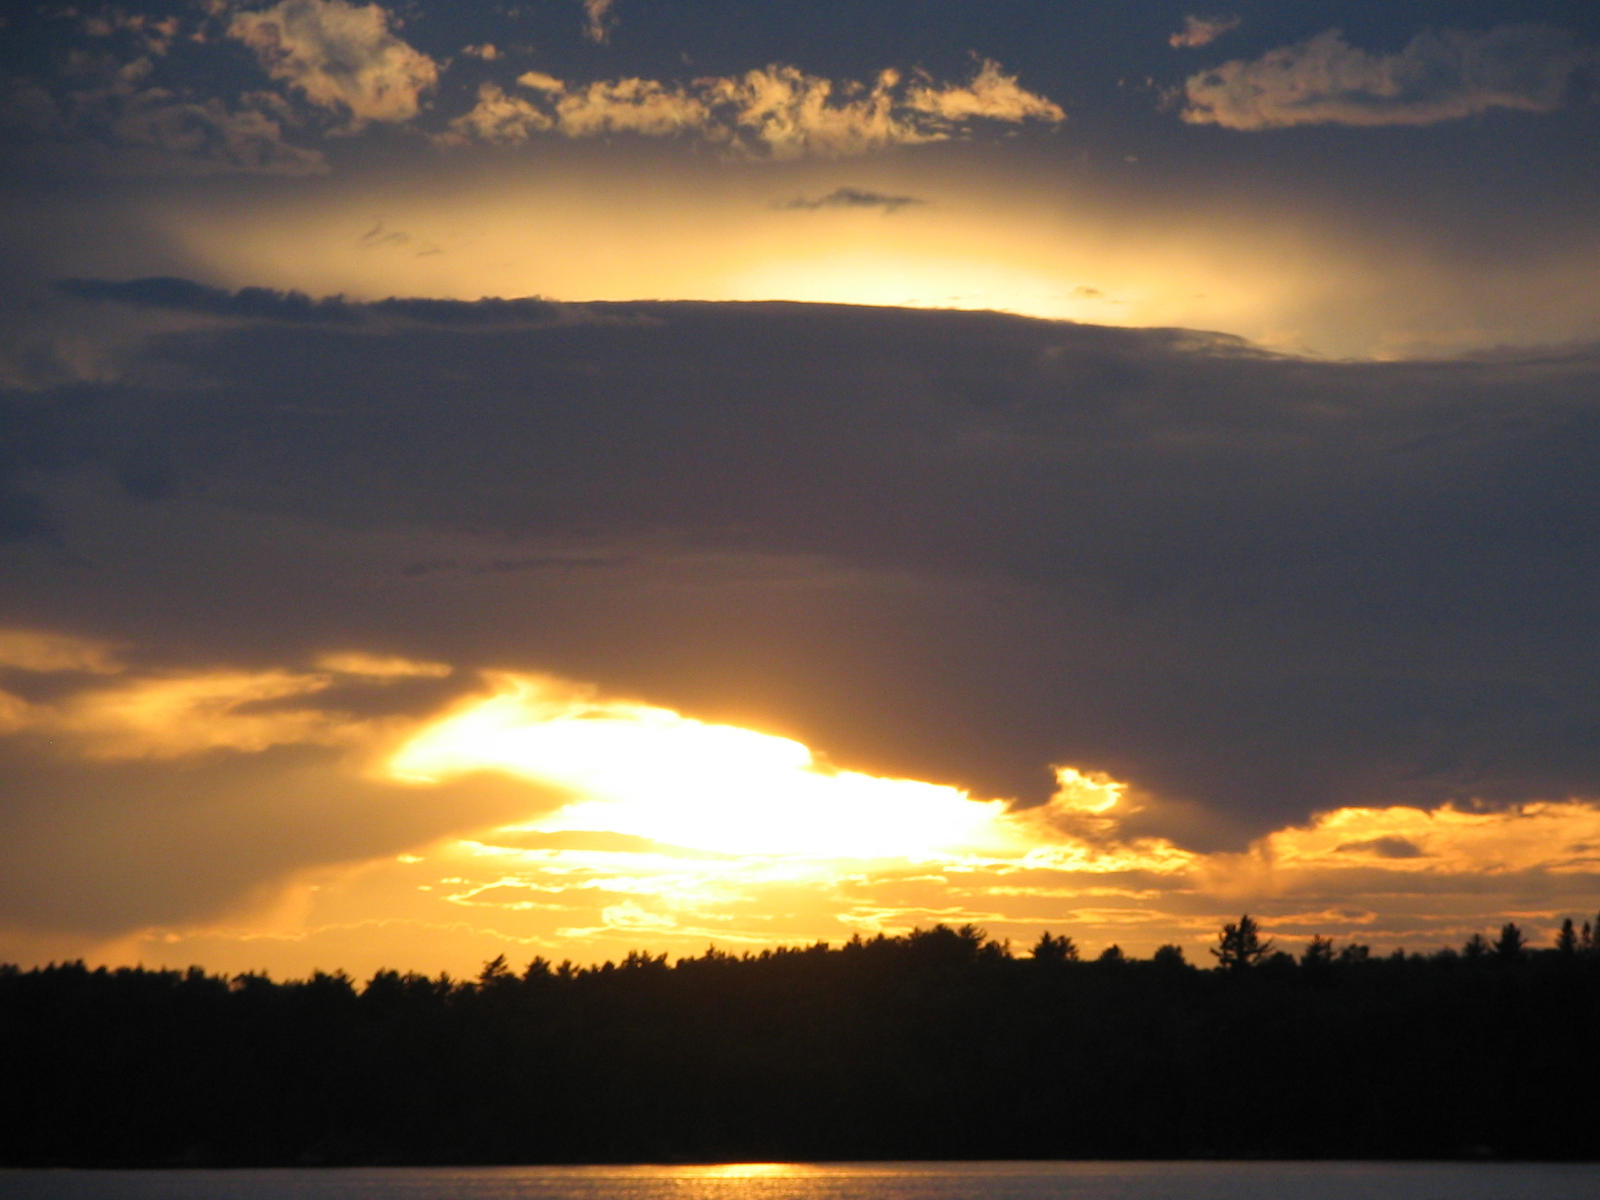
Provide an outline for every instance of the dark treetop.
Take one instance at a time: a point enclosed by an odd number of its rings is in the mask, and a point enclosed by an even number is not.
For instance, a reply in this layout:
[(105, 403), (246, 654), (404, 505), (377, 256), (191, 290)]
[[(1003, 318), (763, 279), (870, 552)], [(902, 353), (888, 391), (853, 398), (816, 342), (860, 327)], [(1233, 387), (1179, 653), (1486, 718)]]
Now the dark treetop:
[(382, 970), (361, 988), (341, 973), (288, 982), (139, 969), (0, 969), (0, 1163), (37, 1165), (416, 1163), (1003, 1157), (1600, 1157), (1593, 1071), (1600, 1045), (1600, 960), (1589, 925), (1548, 950), (1529, 950), (1514, 924), (1457, 952), (1380, 958), (1316, 938), (1299, 961), (1266, 945), (1247, 917), (1219, 934), (1216, 970), (1197, 970), (1172, 946), (1141, 962), (1114, 951), (1083, 963), (1071, 938), (1046, 935), (1025, 959), (970, 926), (735, 957), (715, 950), (674, 963), (642, 952), (592, 968), (536, 960), (519, 975), (497, 958), (472, 982)]

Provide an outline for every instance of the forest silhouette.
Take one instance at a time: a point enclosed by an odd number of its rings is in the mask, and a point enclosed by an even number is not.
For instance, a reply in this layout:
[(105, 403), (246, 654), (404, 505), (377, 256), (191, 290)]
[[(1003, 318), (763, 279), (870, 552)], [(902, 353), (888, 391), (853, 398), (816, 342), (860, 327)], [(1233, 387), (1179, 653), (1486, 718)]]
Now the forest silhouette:
[(735, 956), (716, 949), (676, 961), (639, 951), (587, 968), (537, 958), (519, 973), (500, 957), (470, 981), (381, 970), (360, 987), (342, 972), (289, 981), (168, 970), (0, 966), (0, 1163), (43, 1166), (527, 1163), (816, 1159), (1333, 1157), (1593, 1159), (1600, 1156), (1600, 1091), (1593, 1086), (1600, 1034), (1600, 926), (1565, 924), (1553, 949), (1530, 949), (1516, 924), (1432, 955), (1371, 955), (1364, 946), (1314, 938), (1298, 959), (1273, 947), (1249, 916), (1223, 927), (1205, 970), (1170, 945), (1139, 961), (1114, 948), (1083, 962), (1072, 937), (1045, 933), (1026, 956), (969, 925)]

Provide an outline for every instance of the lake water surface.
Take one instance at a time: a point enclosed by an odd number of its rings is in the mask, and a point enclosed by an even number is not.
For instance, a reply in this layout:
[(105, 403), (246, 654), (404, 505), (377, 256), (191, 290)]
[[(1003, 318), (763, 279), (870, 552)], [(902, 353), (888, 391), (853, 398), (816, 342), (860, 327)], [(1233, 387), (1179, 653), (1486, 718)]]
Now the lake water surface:
[(0, 1195), (9, 1200), (531, 1200), (951, 1200), (1593, 1200), (1600, 1195), (1600, 1166), (1587, 1164), (1159, 1163), (996, 1163), (740, 1164), (717, 1166), (531, 1167), (148, 1171), (0, 1170)]

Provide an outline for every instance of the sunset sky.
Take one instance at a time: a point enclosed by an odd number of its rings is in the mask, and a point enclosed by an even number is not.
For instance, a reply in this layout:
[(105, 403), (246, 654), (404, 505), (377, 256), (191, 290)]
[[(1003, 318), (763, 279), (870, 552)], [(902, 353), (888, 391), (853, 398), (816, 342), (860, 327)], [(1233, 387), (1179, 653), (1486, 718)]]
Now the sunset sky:
[(1062, 0), (529, 0), (519, 3), (178, 0), (170, 4), (12, 4), (0, 18), (0, 963), (74, 959), (300, 975), (319, 968), (476, 971), (482, 961), (748, 949), (971, 922), (1023, 949), (1045, 929), (1143, 956), (1171, 941), (1202, 963), (1219, 923), (1247, 910), (1289, 951), (1314, 935), (1427, 951), (1516, 919), (1536, 944), (1600, 906), (1600, 6), (1570, 3), (1188, 4)]

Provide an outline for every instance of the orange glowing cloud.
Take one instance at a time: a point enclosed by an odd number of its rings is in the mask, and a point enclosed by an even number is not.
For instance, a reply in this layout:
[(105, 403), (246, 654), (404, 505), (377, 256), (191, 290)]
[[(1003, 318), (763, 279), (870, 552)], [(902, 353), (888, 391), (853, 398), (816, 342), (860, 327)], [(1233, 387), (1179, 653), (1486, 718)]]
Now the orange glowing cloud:
[(301, 707), (291, 702), (322, 691), (331, 683), (327, 676), (280, 671), (244, 672), (226, 670), (185, 677), (140, 679), (121, 686), (81, 693), (64, 704), (43, 710), (37, 723), (42, 729), (80, 739), (88, 756), (99, 758), (176, 758), (219, 749), (256, 753), (273, 745), (338, 742), (346, 736), (340, 722), (314, 707)]
[[(118, 961), (204, 960), (215, 969), (343, 967), (361, 972), (396, 963), (465, 971), (498, 953), (598, 959), (640, 946), (697, 953), (707, 942), (752, 948), (967, 922), (1026, 944), (1042, 930), (1069, 931), (1086, 950), (1114, 941), (1135, 955), (1175, 941), (1201, 962), (1219, 921), (1247, 908), (1290, 950), (1314, 934), (1420, 946), (1452, 943), (1501, 919), (1519, 919), (1536, 940), (1566, 912), (1584, 912), (1600, 869), (1600, 808), (1576, 799), (1507, 809), (1346, 807), (1268, 834), (1240, 852), (1198, 852), (1165, 837), (1124, 833), (1134, 815), (1144, 829), (1161, 806), (1123, 780), (1086, 767), (1059, 765), (1049, 803), (1017, 809), (946, 786), (837, 768), (797, 740), (709, 721), (546, 675), (502, 671), (460, 681), (478, 689), (445, 707), (365, 719), (328, 707), (325, 692), (452, 679), (449, 665), (351, 649), (321, 654), (313, 671), (292, 668), (145, 673), (126, 666), (109, 643), (32, 630), (0, 635), (0, 669), (75, 681), (46, 702), (0, 693), (0, 734), (49, 734), (55, 761), (77, 753), (90, 771), (130, 762), (147, 772), (202, 755), (242, 757), (296, 744), (335, 751), (303, 766), (291, 787), (370, 806), (362, 820), (391, 826), (379, 840), (405, 848), (371, 856), (288, 858), (222, 917), (170, 920), (89, 947)], [(258, 786), (212, 771), (205, 828), (224, 831), (232, 804), (259, 804)], [(0, 936), (4, 947), (46, 945), (21, 926)], [(86, 951), (53, 932), (50, 953)]]
[(89, 759), (172, 759), (221, 750), (254, 753), (275, 745), (348, 743), (357, 735), (358, 721), (319, 708), (311, 698), (331, 687), (338, 674), (378, 679), (449, 674), (447, 666), (356, 653), (325, 655), (321, 671), (215, 669), (183, 673), (141, 673), (126, 666), (111, 643), (24, 628), (0, 630), (0, 668), (32, 675), (82, 674), (120, 677), (114, 682), (93, 681), (53, 700), (37, 702), (0, 690), (0, 732), (41, 734), (70, 740)]
[(412, 660), (397, 656), (373, 655), (358, 651), (324, 654), (317, 659), (317, 666), (322, 670), (338, 674), (352, 675), (376, 680), (410, 678), (443, 678), (452, 674), (453, 668), (444, 663)]
[(9, 668), (32, 673), (81, 672), (99, 675), (119, 673), (123, 668), (116, 646), (104, 641), (20, 628), (0, 628), (0, 669)]
[(1346, 808), (1321, 815), (1313, 825), (1276, 831), (1261, 843), (1260, 853), (1275, 871), (1368, 869), (1380, 865), (1386, 871), (1409, 873), (1453, 873), (1504, 874), (1532, 869), (1558, 873), (1590, 872), (1600, 869), (1600, 808), (1576, 801), (1525, 804), (1510, 810), (1476, 811), (1448, 806), (1428, 811), (1412, 807)]

